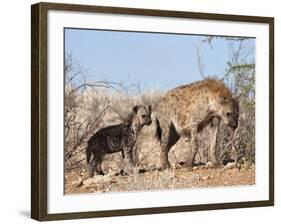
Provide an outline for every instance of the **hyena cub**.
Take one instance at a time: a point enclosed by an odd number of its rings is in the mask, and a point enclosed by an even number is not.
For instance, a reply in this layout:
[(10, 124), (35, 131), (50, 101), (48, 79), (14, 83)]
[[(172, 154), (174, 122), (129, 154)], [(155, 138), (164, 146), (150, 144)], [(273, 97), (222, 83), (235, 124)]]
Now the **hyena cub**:
[(121, 151), (123, 158), (128, 165), (132, 168), (132, 151), (138, 135), (140, 131), (144, 125), (149, 125), (152, 123), (151, 116), (151, 106), (138, 105), (134, 106), (132, 111), (125, 122), (119, 124), (106, 127), (101, 129), (97, 132), (89, 139), (88, 144), (86, 151), (89, 178), (93, 176), (95, 171), (99, 174), (103, 175), (101, 164), (105, 154), (115, 153)]

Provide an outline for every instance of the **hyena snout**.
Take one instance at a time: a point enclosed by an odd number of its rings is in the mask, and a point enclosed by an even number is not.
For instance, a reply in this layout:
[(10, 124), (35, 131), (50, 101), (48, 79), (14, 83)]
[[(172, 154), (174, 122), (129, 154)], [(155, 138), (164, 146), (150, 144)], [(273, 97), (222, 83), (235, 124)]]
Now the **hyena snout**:
[(233, 130), (235, 130), (238, 126), (238, 117), (234, 116), (232, 116), (232, 113), (226, 113), (227, 115), (225, 120), (225, 124), (230, 128)]
[(152, 108), (151, 110), (151, 105), (150, 105), (146, 107), (142, 106), (139, 106), (138, 109), (137, 113), (139, 114), (140, 123), (143, 125), (150, 125), (152, 123), (151, 112)]
[(233, 130), (235, 130), (238, 126), (238, 114), (234, 113), (233, 113), (228, 112), (227, 114), (226, 112), (227, 120), (227, 125)]
[(235, 130), (238, 126), (238, 121), (230, 121), (229, 123), (229, 127), (233, 130)]
[(152, 122), (152, 120), (150, 116), (146, 116), (148, 117), (144, 119), (144, 124), (146, 125), (150, 125)]

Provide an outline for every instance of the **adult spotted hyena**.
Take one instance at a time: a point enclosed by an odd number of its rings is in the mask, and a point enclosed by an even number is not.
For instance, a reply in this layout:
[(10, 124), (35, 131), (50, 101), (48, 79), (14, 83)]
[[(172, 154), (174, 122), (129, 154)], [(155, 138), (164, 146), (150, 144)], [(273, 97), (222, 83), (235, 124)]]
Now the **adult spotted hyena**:
[(144, 125), (150, 125), (152, 121), (151, 118), (151, 106), (136, 105), (128, 117), (126, 121), (120, 124), (109, 126), (101, 129), (97, 132), (89, 139), (87, 148), (86, 149), (86, 153), (88, 168), (88, 172), (90, 177), (92, 177), (95, 171), (99, 174), (103, 174), (101, 166), (102, 161), (106, 153), (107, 154), (122, 151), (123, 158), (130, 167), (132, 166), (132, 151), (138, 135), (140, 131)]
[(161, 147), (160, 160), (162, 169), (168, 168), (170, 165), (168, 159), (168, 153), (170, 149), (179, 139), (181, 137), (191, 142), (191, 151), (190, 156), (186, 164), (191, 167), (194, 162), (195, 156), (198, 150), (198, 133), (203, 129), (207, 127), (210, 133), (208, 159), (214, 165), (218, 164), (216, 148), (217, 137), (219, 126), (221, 120), (231, 128), (236, 129), (238, 125), (239, 108), (229, 89), (220, 80), (208, 78), (202, 81), (195, 82), (189, 85), (183, 85), (171, 90), (162, 98), (157, 106), (155, 113), (157, 118), (157, 136), (160, 141)]

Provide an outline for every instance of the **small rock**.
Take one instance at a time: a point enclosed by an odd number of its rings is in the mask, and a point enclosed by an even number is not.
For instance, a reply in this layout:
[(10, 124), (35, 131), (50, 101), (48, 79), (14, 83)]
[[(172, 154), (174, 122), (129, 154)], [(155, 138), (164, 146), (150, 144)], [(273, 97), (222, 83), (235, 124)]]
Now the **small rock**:
[(192, 176), (192, 180), (195, 181), (199, 181), (201, 178), (198, 174), (195, 174)]
[(198, 166), (194, 166), (193, 169), (194, 170), (196, 170), (200, 168)]
[(83, 184), (88, 185), (102, 183), (110, 182), (111, 181), (111, 177), (108, 175), (96, 175), (91, 178), (85, 179), (83, 180)]
[(72, 184), (76, 187), (81, 187), (84, 183), (85, 178), (84, 180), (83, 178), (77, 181), (72, 182)]
[(206, 180), (214, 178), (213, 177), (213, 175), (208, 175), (203, 177), (202, 176), (202, 180)]
[(213, 167), (213, 163), (209, 161), (209, 162), (206, 163), (205, 168), (212, 168)]
[(109, 190), (111, 189), (107, 188), (102, 191), (103, 193), (111, 191)]
[(172, 168), (175, 169), (181, 168), (183, 166), (179, 163), (174, 163), (173, 165), (172, 163)]
[(223, 170), (226, 170), (235, 168), (237, 166), (236, 162), (230, 162), (232, 163), (228, 163), (225, 167), (224, 165)]
[(250, 168), (250, 164), (247, 162), (245, 162), (242, 167), (246, 170), (248, 170)]
[(116, 172), (111, 168), (109, 168), (107, 175), (107, 176), (111, 177), (116, 175)]

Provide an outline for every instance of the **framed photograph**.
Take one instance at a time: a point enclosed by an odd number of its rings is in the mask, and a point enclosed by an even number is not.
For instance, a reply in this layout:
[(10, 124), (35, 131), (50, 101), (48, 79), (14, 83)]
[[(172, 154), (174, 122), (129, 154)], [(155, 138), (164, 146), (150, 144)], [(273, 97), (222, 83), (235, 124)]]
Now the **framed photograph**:
[(32, 89), (32, 161), (31, 218), (41, 221), (67, 219), (147, 214), (265, 206), (274, 206), (274, 18), (264, 17), (126, 8), (48, 3), (32, 4), (32, 47), (31, 51)]

